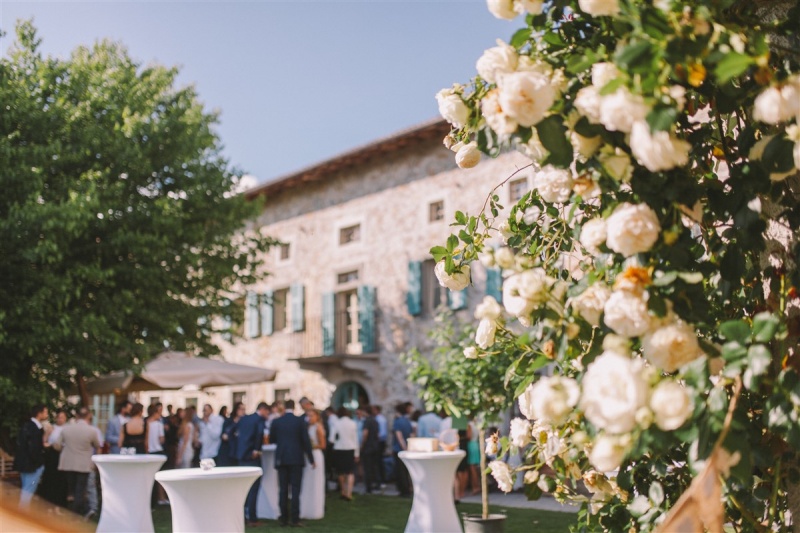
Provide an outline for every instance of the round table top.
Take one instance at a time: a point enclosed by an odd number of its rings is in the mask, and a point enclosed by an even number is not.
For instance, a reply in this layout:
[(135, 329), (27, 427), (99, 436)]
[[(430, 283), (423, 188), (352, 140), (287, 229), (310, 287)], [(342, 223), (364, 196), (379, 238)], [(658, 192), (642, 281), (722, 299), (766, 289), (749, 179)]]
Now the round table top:
[(401, 451), (398, 455), (402, 458), (424, 460), (432, 460), (446, 458), (461, 458), (465, 456), (466, 452), (462, 450), (456, 450), (454, 451), (419, 452), (411, 451)]
[(133, 463), (137, 464), (150, 463), (161, 463), (165, 462), (167, 458), (165, 455), (157, 454), (136, 454), (132, 455), (110, 454), (101, 454), (99, 455), (93, 455), (91, 460), (95, 463)]
[(177, 469), (161, 471), (155, 474), (156, 481), (197, 481), (205, 479), (220, 479), (241, 478), (248, 477), (252, 478), (262, 475), (262, 470), (260, 467), (248, 466), (244, 467), (233, 466), (229, 467), (215, 467), (208, 470), (204, 470), (200, 468)]
[(262, 451), (275, 451), (277, 447), (277, 445), (275, 444), (267, 444), (262, 446)]

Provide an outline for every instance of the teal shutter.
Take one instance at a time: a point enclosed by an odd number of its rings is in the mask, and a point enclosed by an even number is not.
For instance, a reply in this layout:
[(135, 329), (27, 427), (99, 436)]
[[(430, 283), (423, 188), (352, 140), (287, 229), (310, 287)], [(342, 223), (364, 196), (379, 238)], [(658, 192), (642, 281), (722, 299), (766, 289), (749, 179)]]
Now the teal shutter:
[(246, 296), (246, 334), (248, 338), (255, 338), (259, 336), (260, 329), (259, 319), (258, 296), (254, 291), (247, 291)]
[(376, 351), (375, 335), (376, 331), (375, 319), (376, 311), (375, 299), (376, 291), (375, 287), (367, 286), (359, 286), (357, 292), (358, 301), (359, 335), (359, 340), (362, 349), (362, 353), (372, 353)]
[(322, 349), (323, 355), (333, 355), (335, 351), (335, 333), (336, 329), (335, 310), (335, 293), (323, 293), (322, 318)]
[(486, 295), (494, 297), (498, 302), (502, 302), (502, 281), (501, 270), (497, 268), (489, 268), (486, 272)]
[(274, 326), (273, 315), (273, 291), (269, 290), (261, 295), (261, 330), (263, 335), (272, 335)]
[(407, 306), (409, 314), (413, 316), (417, 316), (421, 314), (422, 308), (422, 262), (418, 261), (410, 261), (408, 264), (408, 281)]
[(450, 309), (455, 311), (467, 308), (467, 288), (460, 291), (456, 291), (448, 290), (447, 295), (448, 305)]
[(297, 283), (290, 286), (291, 320), (291, 331), (295, 332), (299, 332), (305, 329), (304, 289), (303, 284)]

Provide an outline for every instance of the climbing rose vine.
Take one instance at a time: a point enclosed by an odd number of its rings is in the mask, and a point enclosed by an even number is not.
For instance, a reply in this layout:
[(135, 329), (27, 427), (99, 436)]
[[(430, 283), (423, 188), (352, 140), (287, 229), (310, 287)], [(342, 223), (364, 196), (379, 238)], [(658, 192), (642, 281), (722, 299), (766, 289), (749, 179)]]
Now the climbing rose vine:
[[(511, 421), (511, 436), (486, 443), (500, 458), (489, 465), (502, 489), (510, 490), (518, 473), (530, 499), (549, 491), (558, 499), (582, 503), (575, 530), (640, 531), (723, 531), (798, 531), (800, 408), (798, 292), (800, 161), (800, 10), (793, 1), (766, 9), (761, 2), (652, 0), (584, 0), (572, 1), (488, 0), (489, 11), (498, 18), (525, 21), (508, 42), (499, 41), (476, 61), (477, 76), (466, 85), (457, 84), (436, 94), (440, 111), (453, 128), (444, 141), (462, 169), (478, 165), (482, 154), (493, 158), (508, 150), (519, 150), (532, 161), (514, 175), (529, 174), (532, 190), (514, 205), (503, 206), (494, 189), (481, 213), (456, 213), (453, 236), (432, 250), (440, 283), (456, 291), (470, 284), (472, 262), (503, 271), (502, 303), (488, 296), (478, 308), (479, 327), (467, 357), (490, 358), (501, 353), (519, 353), (505, 379), (519, 384), (514, 392), (522, 416)], [(516, 471), (500, 460), (508, 452), (525, 457)]]

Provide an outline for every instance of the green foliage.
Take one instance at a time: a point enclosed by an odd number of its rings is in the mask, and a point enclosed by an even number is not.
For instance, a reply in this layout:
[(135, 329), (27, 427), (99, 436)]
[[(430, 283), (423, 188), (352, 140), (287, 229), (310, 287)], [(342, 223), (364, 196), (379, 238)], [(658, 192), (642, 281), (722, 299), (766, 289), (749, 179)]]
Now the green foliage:
[(138, 366), (165, 349), (196, 349), (203, 355), (216, 351), (210, 336), (220, 329), (219, 315), (242, 316), (236, 304), (238, 283), (247, 284), (261, 276), (259, 255), (274, 241), (243, 231), (246, 223), (260, 207), (235, 192), (240, 176), (220, 154), (220, 142), (213, 129), (219, 117), (204, 110), (193, 88), (176, 86), (177, 69), (134, 62), (122, 45), (104, 41), (90, 48), (79, 47), (66, 59), (45, 58), (38, 50), (39, 40), (31, 23), (25, 22), (17, 27), (17, 43), (0, 62), (0, 99), (5, 103), (0, 126), (0, 163), (4, 193), (0, 199), (0, 356), (0, 403), (3, 407), (2, 425), (13, 427), (30, 403), (41, 400), (58, 401), (77, 375), (88, 375)]

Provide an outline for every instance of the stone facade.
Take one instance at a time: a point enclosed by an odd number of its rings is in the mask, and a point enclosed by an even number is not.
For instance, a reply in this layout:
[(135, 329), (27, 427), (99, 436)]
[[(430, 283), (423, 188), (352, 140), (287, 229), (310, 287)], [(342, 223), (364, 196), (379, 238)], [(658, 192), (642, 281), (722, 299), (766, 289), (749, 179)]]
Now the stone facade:
[[(468, 170), (457, 169), (452, 153), (440, 144), (447, 126), (436, 122), (379, 142), (380, 151), (373, 144), (347, 156), (360, 155), (356, 160), (328, 171), (335, 159), (313, 168), (316, 177), (307, 180), (308, 170), (262, 187), (253, 194), (254, 200), (266, 197), (264, 210), (254, 226), (289, 245), (288, 258), (280, 259), (280, 249), (273, 249), (267, 259), (268, 276), (250, 290), (262, 294), (302, 284), (304, 295), (304, 330), (293, 333), (290, 328), (222, 344), (223, 357), (228, 361), (272, 368), (278, 371), (275, 382), (234, 387), (219, 387), (202, 392), (161, 392), (160, 401), (182, 406), (188, 396), (216, 406), (231, 405), (234, 392), (244, 392), (249, 412), (260, 400), (270, 402), (283, 395), (296, 399), (307, 395), (320, 408), (336, 403), (335, 390), (362, 386), (369, 402), (383, 405), (385, 412), (398, 402), (409, 400), (419, 404), (415, 389), (405, 380), (406, 372), (399, 355), (415, 346), (424, 351), (431, 349), (426, 334), (432, 323), (432, 314), (412, 317), (407, 306), (410, 261), (430, 260), (429, 249), (446, 241), (456, 209), (475, 215), (483, 208), (488, 192), (530, 161), (512, 152)], [(362, 286), (375, 287), (375, 349), (370, 353), (359, 353), (359, 346), (336, 344), (332, 353), (325, 354), (323, 332), (325, 294), (343, 294)], [(468, 289), (467, 308), (457, 312), (468, 318), (485, 293), (486, 273), (479, 265), (473, 268), (473, 286)], [(345, 335), (347, 311), (337, 295), (336, 336)], [(341, 245), (341, 230), (358, 226), (358, 239)], [(443, 202), (443, 219), (431, 221), (431, 204)], [(505, 205), (510, 205), (508, 183), (497, 191)], [(522, 171), (514, 179), (527, 178), (527, 171)], [(142, 394), (145, 403), (151, 394)], [(395, 141), (399, 148), (389, 149)]]

